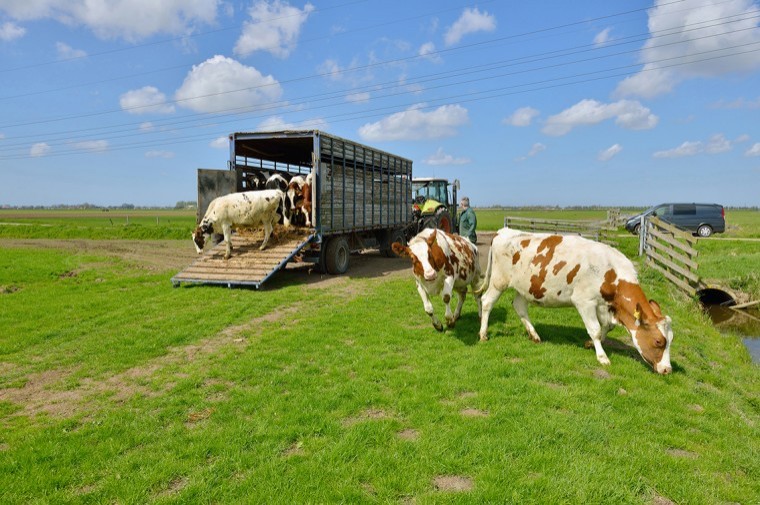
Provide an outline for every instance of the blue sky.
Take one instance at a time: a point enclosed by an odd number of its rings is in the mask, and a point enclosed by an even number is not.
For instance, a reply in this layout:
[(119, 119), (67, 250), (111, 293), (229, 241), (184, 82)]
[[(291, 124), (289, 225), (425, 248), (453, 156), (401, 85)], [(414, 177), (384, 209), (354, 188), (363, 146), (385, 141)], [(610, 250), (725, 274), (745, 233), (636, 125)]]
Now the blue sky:
[(228, 155), (226, 136), (229, 132), (295, 128), (320, 129), (413, 159), (415, 175), (457, 178), (473, 205), (581, 205), (646, 206), (665, 201), (703, 201), (735, 206), (760, 205), (760, 2), (749, 0), (660, 0), (645, 2), (551, 1), (525, 2), (446, 0), (423, 2), (363, 0), (255, 1), (183, 0), (0, 0), (0, 205), (77, 204), (167, 206), (196, 197), (196, 168), (225, 168)]

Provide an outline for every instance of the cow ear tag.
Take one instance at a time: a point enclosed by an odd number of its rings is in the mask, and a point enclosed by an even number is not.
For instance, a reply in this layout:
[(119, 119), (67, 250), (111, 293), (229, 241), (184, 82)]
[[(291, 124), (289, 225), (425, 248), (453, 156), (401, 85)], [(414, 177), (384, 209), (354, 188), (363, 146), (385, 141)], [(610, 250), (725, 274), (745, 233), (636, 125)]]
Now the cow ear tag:
[(637, 310), (633, 313), (635, 320), (635, 326), (640, 326), (641, 311)]

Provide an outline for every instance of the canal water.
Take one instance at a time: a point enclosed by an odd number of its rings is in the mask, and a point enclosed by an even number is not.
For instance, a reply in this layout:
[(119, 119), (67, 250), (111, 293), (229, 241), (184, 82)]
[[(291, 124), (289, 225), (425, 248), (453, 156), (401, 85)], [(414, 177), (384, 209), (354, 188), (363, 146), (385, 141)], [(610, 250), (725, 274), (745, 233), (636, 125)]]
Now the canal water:
[(723, 332), (730, 332), (741, 336), (744, 344), (750, 352), (753, 362), (760, 365), (760, 310), (737, 311), (720, 305), (705, 305), (705, 309), (708, 313), (717, 329)]

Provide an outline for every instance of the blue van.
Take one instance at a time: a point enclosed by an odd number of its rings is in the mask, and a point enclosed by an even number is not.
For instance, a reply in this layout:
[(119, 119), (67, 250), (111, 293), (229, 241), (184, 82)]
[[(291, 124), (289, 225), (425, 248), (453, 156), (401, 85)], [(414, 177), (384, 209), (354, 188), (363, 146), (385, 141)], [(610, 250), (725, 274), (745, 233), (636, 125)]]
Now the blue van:
[(725, 210), (723, 206), (718, 204), (684, 203), (666, 203), (651, 207), (642, 213), (628, 219), (624, 228), (632, 233), (638, 234), (642, 216), (656, 216), (665, 221), (701, 237), (708, 237), (715, 233), (721, 233), (725, 231)]

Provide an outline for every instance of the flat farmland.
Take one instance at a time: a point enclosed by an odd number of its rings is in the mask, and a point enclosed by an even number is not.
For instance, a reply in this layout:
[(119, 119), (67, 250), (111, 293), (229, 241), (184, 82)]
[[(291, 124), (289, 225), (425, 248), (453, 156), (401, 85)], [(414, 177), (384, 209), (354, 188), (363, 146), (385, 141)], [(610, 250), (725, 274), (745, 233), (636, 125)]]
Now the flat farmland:
[[(673, 374), (659, 377), (642, 361), (624, 330), (614, 329), (605, 346), (613, 365), (602, 368), (584, 344), (587, 335), (575, 310), (531, 308), (531, 317), (544, 342), (530, 343), (505, 294), (492, 312), (489, 342), (479, 343), (477, 309), (470, 296), (455, 328), (438, 334), (424, 312), (406, 261), (367, 252), (351, 256), (352, 266), (346, 276), (324, 276), (305, 264), (292, 264), (258, 291), (197, 286), (172, 287), (169, 278), (196, 257), (189, 237), (195, 215), (144, 216), (146, 221), (119, 226), (85, 216), (27, 224), (28, 228), (74, 228), (83, 236), (29, 238), (11, 233), (22, 225), (0, 226), (0, 335), (0, 503), (307, 503), (682, 503), (757, 503), (760, 499), (760, 380), (739, 337), (720, 334), (692, 301), (671, 288), (658, 274), (639, 265), (643, 289), (674, 319)], [(740, 242), (732, 240), (732, 273), (745, 269)], [(628, 254), (636, 240), (621, 234), (621, 248)], [(150, 239), (131, 237), (131, 226), (141, 229)], [(179, 237), (163, 239), (164, 226)]]

